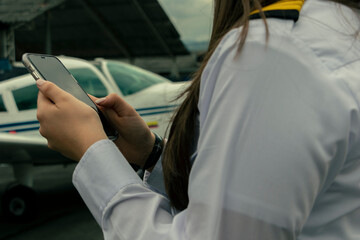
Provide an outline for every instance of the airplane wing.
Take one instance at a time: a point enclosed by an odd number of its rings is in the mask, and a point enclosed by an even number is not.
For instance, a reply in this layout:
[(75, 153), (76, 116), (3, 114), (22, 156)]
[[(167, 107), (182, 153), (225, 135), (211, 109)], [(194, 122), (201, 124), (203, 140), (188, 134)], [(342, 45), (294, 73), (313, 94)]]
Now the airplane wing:
[(45, 138), (33, 136), (22, 136), (14, 134), (0, 133), (0, 163), (6, 163), (10, 164), (19, 163), (31, 163), (35, 165), (41, 165), (62, 164), (75, 163), (75, 162), (65, 157), (59, 153), (48, 148), (47, 145), (47, 141)]

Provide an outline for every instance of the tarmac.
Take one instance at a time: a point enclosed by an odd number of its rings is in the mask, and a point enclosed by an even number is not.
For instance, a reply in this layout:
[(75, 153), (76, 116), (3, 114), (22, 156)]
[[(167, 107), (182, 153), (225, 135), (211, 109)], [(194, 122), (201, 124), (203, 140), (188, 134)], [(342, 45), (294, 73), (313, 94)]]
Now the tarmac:
[[(43, 239), (50, 240), (76, 240), (80, 239), (95, 240), (100, 240), (104, 237), (100, 228), (73, 186), (71, 180), (75, 163), (67, 166), (46, 166), (36, 167), (34, 177), (34, 189), (37, 194), (37, 208), (36, 215), (29, 221), (25, 223), (12, 222), (5, 218), (0, 209), (0, 239), (15, 240), (39, 240)], [(0, 165), (0, 201), (7, 184), (13, 182), (12, 169), (10, 165)]]

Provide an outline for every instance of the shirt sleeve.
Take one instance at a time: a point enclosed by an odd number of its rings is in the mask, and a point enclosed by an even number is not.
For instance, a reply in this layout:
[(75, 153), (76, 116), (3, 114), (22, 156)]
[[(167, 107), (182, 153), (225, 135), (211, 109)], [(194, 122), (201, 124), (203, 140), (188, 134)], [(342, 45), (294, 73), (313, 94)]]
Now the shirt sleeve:
[(167, 196), (164, 183), (164, 178), (162, 168), (162, 157), (160, 157), (155, 166), (150, 173), (148, 171), (148, 175), (145, 181), (152, 190), (161, 194), (166, 197), (168, 197)]
[[(298, 60), (303, 55), (290, 44), (276, 42), (288, 51), (271, 48), (271, 44), (265, 49), (263, 44), (247, 44), (239, 58), (235, 60), (236, 51), (233, 46), (216, 51), (203, 74), (199, 105), (200, 115), (200, 132), (196, 156), (189, 179), (189, 205), (185, 210), (175, 215), (171, 214), (170, 202), (162, 195), (152, 190), (138, 178), (114, 144), (106, 139), (91, 146), (81, 160), (74, 173), (73, 182), (103, 230), (105, 239), (155, 239), (252, 239), (283, 240), (296, 239), (310, 213), (315, 200), (321, 190), (335, 158), (344, 144), (337, 131), (344, 131), (339, 124), (339, 116), (346, 113), (327, 111), (329, 104), (335, 109), (344, 109), (335, 99), (333, 90), (320, 80), (324, 78), (316, 69), (312, 62)], [(272, 34), (271, 41), (276, 38)]]
[[(207, 218), (207, 206), (197, 205), (191, 207), (175, 216), (172, 215), (172, 210), (168, 200), (162, 194), (154, 192), (145, 184), (131, 168), (113, 143), (108, 140), (101, 140), (90, 147), (76, 168), (73, 177), (74, 184), (98, 223), (102, 228), (105, 239), (160, 239), (164, 238), (169, 239), (193, 239), (193, 236), (202, 237), (207, 235), (207, 227), (199, 231), (204, 225), (201, 223), (186, 223), (186, 218), (188, 211), (194, 211), (197, 216)], [(223, 219), (231, 219), (232, 224), (229, 226), (225, 220), (226, 226), (223, 230), (227, 236), (231, 236), (229, 230), (237, 225), (246, 226), (245, 223), (251, 220), (255, 231), (256, 226), (263, 229), (263, 233), (268, 237), (272, 234), (277, 240), (288, 239), (281, 237), (287, 235), (282, 231), (274, 231), (272, 226), (236, 213), (227, 212)], [(192, 226), (187, 232), (185, 226), (189, 224)], [(242, 230), (244, 235), (249, 229), (245, 227)], [(264, 235), (258, 234), (259, 239), (263, 239)], [(231, 234), (238, 234), (239, 228), (236, 232)]]

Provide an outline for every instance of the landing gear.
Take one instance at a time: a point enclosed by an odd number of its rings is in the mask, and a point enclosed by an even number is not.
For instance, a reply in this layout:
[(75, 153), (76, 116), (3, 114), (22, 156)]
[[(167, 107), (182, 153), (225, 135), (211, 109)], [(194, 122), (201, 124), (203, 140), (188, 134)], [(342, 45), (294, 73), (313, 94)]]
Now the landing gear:
[[(5, 217), (10, 220), (20, 222), (25, 222), (31, 219), (35, 215), (36, 211), (36, 192), (32, 189), (33, 183), (33, 165), (26, 163), (19, 163), (17, 164), (13, 164), (13, 170), (14, 176), (17, 181), (8, 185), (2, 197), (1, 205), (2, 211)], [(17, 151), (16, 159), (26, 159), (26, 152)]]
[(12, 156), (11, 157), (13, 172), (16, 182), (9, 184), (1, 197), (1, 207), (3, 215), (8, 219), (14, 221), (25, 222), (32, 219), (36, 212), (36, 192), (32, 189), (33, 185), (33, 171), (34, 167), (32, 163), (32, 158), (26, 150), (22, 149), (18, 149), (12, 152)]
[(6, 218), (16, 221), (26, 221), (31, 219), (35, 215), (36, 211), (36, 195), (35, 191), (31, 188), (17, 183), (12, 183), (14, 184), (10, 184), (3, 195), (1, 205), (3, 213)]

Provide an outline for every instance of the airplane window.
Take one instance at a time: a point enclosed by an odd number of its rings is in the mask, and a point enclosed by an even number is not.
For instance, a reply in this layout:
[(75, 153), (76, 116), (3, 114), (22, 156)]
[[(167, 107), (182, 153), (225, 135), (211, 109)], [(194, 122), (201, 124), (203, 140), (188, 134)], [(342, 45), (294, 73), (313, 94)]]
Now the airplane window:
[(74, 69), (69, 69), (69, 70), (74, 77), (78, 82), (81, 87), (88, 93), (96, 97), (103, 97), (108, 95), (108, 92), (103, 84), (97, 75), (91, 69), (85, 68), (72, 68)]
[(6, 110), (2, 96), (1, 94), (0, 97), (0, 112), (5, 112), (8, 110)]
[(107, 65), (109, 71), (122, 92), (124, 96), (133, 94), (151, 86), (157, 84), (162, 83), (168, 81), (160, 76), (159, 76), (150, 72), (148, 72), (140, 68), (128, 65), (122, 63), (112, 62), (108, 62)]
[(16, 102), (16, 104), (18, 108), (18, 110), (25, 110), (36, 109), (37, 107), (37, 101), (38, 89), (36, 85), (34, 84), (33, 84), (13, 91), (13, 95)]

